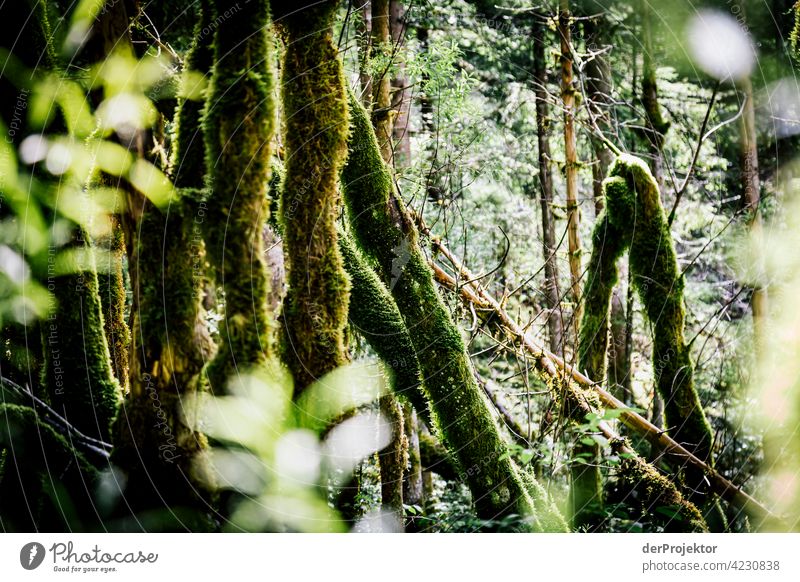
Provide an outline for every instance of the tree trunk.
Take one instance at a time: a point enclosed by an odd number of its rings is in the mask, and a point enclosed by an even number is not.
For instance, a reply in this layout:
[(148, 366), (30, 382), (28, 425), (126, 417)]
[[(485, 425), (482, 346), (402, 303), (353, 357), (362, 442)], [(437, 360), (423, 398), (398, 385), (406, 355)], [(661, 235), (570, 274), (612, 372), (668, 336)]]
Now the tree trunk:
[(547, 79), (544, 34), (544, 27), (537, 18), (533, 33), (534, 91), (536, 102), (536, 112), (538, 151), (538, 168), (539, 172), (543, 254), (545, 275), (544, 290), (545, 304), (548, 310), (549, 346), (554, 353), (563, 354), (564, 335), (559, 281), (555, 227), (552, 211), (553, 193), (549, 136), (550, 121), (547, 100)]
[[(757, 248), (761, 248), (762, 234), (762, 226), (760, 208), (760, 186), (754, 100), (751, 80), (747, 78), (740, 82), (745, 96), (744, 110), (740, 123), (740, 164), (744, 189), (744, 201), (751, 235), (756, 241)], [(757, 354), (762, 354), (765, 346), (768, 306), (768, 296), (766, 287), (759, 281), (752, 291), (751, 303), (754, 331), (755, 345)], [(763, 271), (763, 265), (758, 264), (755, 272), (760, 276)]]
[[(663, 196), (664, 188), (663, 161), (663, 147), (665, 136), (670, 124), (663, 119), (658, 97), (656, 70), (653, 59), (654, 51), (651, 8), (645, 0), (640, 3), (642, 18), (642, 32), (644, 44), (643, 51), (642, 90), (641, 100), (645, 115), (645, 127), (644, 131), (649, 152), (649, 164), (659, 190), (660, 195)], [(652, 419), (657, 426), (661, 426), (665, 408), (663, 397), (658, 391), (654, 389)]]
[(346, 152), (348, 117), (343, 70), (332, 33), (336, 7), (334, 3), (322, 3), (282, 18), (286, 44), (283, 66), (282, 92), (285, 121), (286, 166), (282, 206), (282, 220), (284, 231), (284, 249), (288, 273), (288, 289), (283, 308), (284, 333), (283, 358), (294, 375), (296, 396), (311, 383), (349, 360), (345, 334), (350, 287), (339, 248), (336, 221), (340, 211), (337, 183)]
[(103, 241), (103, 246), (108, 253), (110, 263), (102, 273), (98, 273), (98, 282), (104, 322), (104, 330), (112, 361), (114, 376), (119, 383), (123, 393), (127, 391), (128, 385), (130, 331), (125, 320), (126, 305), (127, 301), (125, 288), (124, 269), (125, 242), (123, 230), (118, 218), (115, 215), (112, 219), (112, 231), (107, 240)]
[(360, 15), (356, 19), (356, 30), (358, 47), (359, 63), (359, 81), (360, 85), (361, 101), (365, 108), (371, 109), (372, 103), (372, 77), (369, 71), (370, 56), (371, 52), (372, 18), (371, 4), (370, 0), (359, 0), (360, 5), (358, 9)]
[(581, 297), (580, 290), (582, 269), (581, 264), (581, 244), (579, 231), (580, 213), (577, 198), (577, 172), (578, 168), (574, 122), (576, 108), (575, 101), (575, 89), (573, 83), (573, 69), (571, 35), (571, 17), (568, 0), (561, 0), (558, 18), (558, 30), (560, 38), (561, 94), (563, 108), (565, 155), (566, 201), (568, 225), (568, 245), (572, 299), (574, 303), (573, 321), (576, 330), (581, 318)]
[[(574, 121), (576, 108), (573, 75), (571, 32), (571, 18), (569, 0), (560, 0), (559, 8), (558, 29), (560, 40), (561, 92), (564, 114), (565, 169), (570, 273), (572, 296), (575, 307), (573, 313), (573, 323), (576, 329), (581, 323), (583, 307), (580, 288), (582, 275), (581, 258), (581, 244), (579, 231), (580, 215), (577, 199), (577, 157)], [(571, 469), (572, 482), (570, 494), (573, 526), (577, 528), (588, 528), (595, 520), (598, 506), (602, 504), (602, 490), (599, 469), (599, 446), (595, 444), (587, 444), (579, 441), (573, 451), (573, 457), (580, 459), (584, 462), (573, 462)], [(579, 350), (583, 349), (580, 336), (576, 333), (576, 342)]]
[[(407, 438), (404, 432), (404, 422), (402, 410), (394, 395), (390, 393), (380, 397), (380, 410), (392, 426), (392, 441), (379, 455), (381, 475), (382, 504), (385, 510), (392, 513), (402, 528), (404, 522), (403, 499), (403, 481), (407, 452)], [(372, 124), (379, 143), (382, 157), (387, 167), (392, 168), (395, 162), (393, 137), (394, 133), (393, 125), (394, 113), (391, 91), (392, 84), (387, 65), (384, 71), (378, 71), (372, 81), (374, 90), (373, 97)], [(393, 53), (392, 44), (402, 42), (402, 31), (397, 29), (399, 22), (393, 26), (395, 16), (399, 18), (402, 7), (397, 1), (393, 7), (389, 0), (372, 0), (372, 43), (375, 50), (382, 54), (384, 59), (391, 58)], [(408, 121), (406, 110), (405, 125)]]
[(395, 58), (396, 75), (391, 80), (392, 91), (391, 108), (396, 114), (393, 126), (394, 156), (393, 165), (396, 171), (409, 167), (411, 163), (411, 154), (409, 124), (410, 106), (411, 102), (410, 93), (406, 88), (408, 81), (405, 71), (405, 64), (400, 57), (404, 45), (408, 27), (405, 8), (401, 0), (390, 0), (391, 35), (392, 41), (399, 56)]
[[(130, 283), (133, 291), (130, 363), (130, 392), (115, 426), (114, 462), (128, 472), (127, 503), (135, 510), (152, 509), (175, 503), (205, 509), (213, 496), (211, 478), (204, 456), (207, 445), (206, 437), (193, 429), (185, 419), (193, 413), (185, 407), (191, 395), (202, 388), (202, 367), (213, 357), (215, 347), (207, 329), (202, 301), (205, 255), (199, 224), (204, 218), (205, 158), (201, 121), (202, 101), (182, 100), (178, 106), (173, 144), (173, 156), (170, 173), (178, 195), (167, 208), (157, 208), (140, 193), (128, 189), (133, 211), (125, 219)], [(185, 69), (205, 75), (210, 71), (213, 60), (211, 43), (196, 43), (187, 56)], [(203, 2), (195, 30), (202, 31), (213, 19), (210, 3)]]
[[(657, 387), (665, 403), (665, 421), (675, 439), (703, 461), (713, 466), (713, 434), (694, 385), (693, 370), (689, 348), (684, 339), (684, 313), (683, 280), (678, 270), (677, 259), (655, 179), (645, 164), (633, 156), (619, 156), (605, 185), (609, 224), (622, 236), (622, 244), (630, 244), (629, 261), (633, 283), (638, 292), (653, 330), (653, 362)], [(708, 525), (716, 530), (724, 525), (715, 496), (710, 493), (705, 475), (692, 467), (677, 469), (683, 474), (692, 499), (703, 508)], [(612, 236), (601, 241), (606, 246), (611, 246)], [(595, 245), (593, 253), (606, 251)], [(614, 274), (609, 273), (603, 278), (607, 279)], [(611, 301), (608, 293), (604, 301)]]
[[(424, 486), (420, 453), (420, 428), (417, 413), (411, 405), (406, 402), (403, 407), (404, 430), (408, 440), (408, 465), (403, 486), (403, 502), (409, 506), (416, 506), (420, 511), (424, 511), (425, 500), (424, 495)], [(409, 518), (408, 531), (418, 531), (415, 516), (413, 515)]]
[(663, 152), (664, 136), (671, 125), (663, 119), (658, 97), (656, 70), (654, 63), (654, 51), (651, 9), (646, 1), (641, 1), (641, 5), (643, 39), (644, 43), (643, 52), (642, 93), (641, 99), (645, 115), (645, 133), (650, 153), (650, 164), (652, 172), (661, 193), (663, 193), (664, 182), (663, 169)]
[[(391, 96), (391, 78), (389, 72), (390, 68), (388, 64), (382, 70), (376, 71), (372, 79), (373, 95), (372, 121), (381, 151), (382, 156), (389, 166), (393, 166), (393, 145), (392, 140), (393, 114)], [(372, 54), (381, 54), (382, 62), (386, 62), (393, 57), (393, 49), (390, 28), (390, 0), (371, 0), (372, 10)]]
[[(587, 61), (585, 67), (585, 82), (587, 93), (588, 106), (598, 128), (605, 133), (612, 130), (609, 120), (608, 108), (612, 105), (610, 99), (612, 90), (610, 64), (603, 54), (597, 54)], [(604, 206), (604, 197), (602, 189), (602, 183), (613, 160), (613, 154), (597, 136), (592, 135), (591, 142), (596, 159), (592, 166), (595, 214), (598, 215)], [(587, 50), (598, 52), (604, 48), (598, 43), (602, 38), (601, 30), (603, 26), (602, 20), (599, 24), (594, 18), (590, 18), (583, 23), (586, 37)]]
[(493, 519), (512, 514), (538, 521), (519, 526), (543, 529), (565, 529), (564, 522), (551, 505), (543, 489), (527, 475), (523, 476), (510, 457), (492, 417), (485, 397), (475, 381), (470, 361), (460, 334), (435, 287), (431, 271), (418, 245), (417, 232), (401, 200), (394, 194), (391, 176), (382, 159), (376, 138), (363, 108), (355, 99), (351, 99), (351, 126), (348, 158), (341, 178), (349, 217), (358, 244), (377, 264), (381, 278), (390, 289), (408, 328), (422, 368), (427, 395), (439, 429), (459, 462), (462, 473), (460, 478), (470, 486), (478, 513), (483, 517)]

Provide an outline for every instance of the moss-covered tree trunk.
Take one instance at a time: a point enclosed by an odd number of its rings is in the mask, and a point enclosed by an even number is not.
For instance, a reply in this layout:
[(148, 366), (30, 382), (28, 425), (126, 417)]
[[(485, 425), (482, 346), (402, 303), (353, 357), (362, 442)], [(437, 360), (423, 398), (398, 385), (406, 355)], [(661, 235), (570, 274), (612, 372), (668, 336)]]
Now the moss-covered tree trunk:
[(124, 393), (128, 386), (130, 331), (125, 319), (127, 300), (125, 286), (124, 263), (125, 249), (124, 232), (116, 215), (112, 221), (112, 231), (101, 247), (108, 252), (108, 264), (106, 269), (98, 274), (98, 280), (99, 292), (104, 320), (104, 330), (111, 357), (113, 373)]
[(346, 153), (348, 110), (342, 66), (332, 34), (336, 3), (325, 2), (288, 14), (280, 20), (286, 46), (282, 71), (283, 112), (285, 119), (285, 177), (281, 205), (281, 215), (284, 232), (284, 249), (288, 272), (288, 289), (283, 308), (284, 337), (282, 346), (283, 358), (294, 375), (296, 396), (313, 381), (348, 361), (345, 337), (350, 284), (343, 268), (335, 222), (340, 210), (338, 178)]
[(366, 112), (355, 98), (351, 98), (351, 127), (348, 159), (342, 177), (348, 215), (357, 243), (375, 263), (382, 280), (390, 288), (408, 329), (422, 370), (435, 424), (459, 463), (462, 480), (470, 486), (479, 516), (492, 519), (514, 514), (534, 520), (533, 528), (563, 530), (566, 526), (539, 485), (526, 479), (512, 460), (491, 415), (484, 395), (474, 379), (472, 367), (460, 334), (435, 287), (431, 271), (419, 247), (417, 231), (402, 202), (394, 193), (390, 174), (382, 158), (376, 137)]
[[(616, 160), (605, 183), (606, 209), (593, 234), (593, 251), (585, 299), (586, 313), (582, 321), (581, 335), (588, 343), (581, 346), (579, 360), (587, 371), (595, 371), (595, 377), (603, 377), (611, 292), (617, 277), (615, 261), (626, 248), (630, 248), (629, 260), (633, 283), (641, 299), (653, 331), (653, 364), (657, 389), (665, 402), (665, 415), (672, 437), (705, 462), (712, 464), (713, 435), (693, 383), (693, 367), (684, 337), (683, 277), (678, 270), (677, 259), (655, 179), (646, 164), (634, 156), (623, 155)], [(702, 472), (687, 467), (684, 472), (686, 486), (691, 493), (690, 500), (705, 508), (706, 518), (713, 529), (718, 524), (716, 503)]]
[(262, 233), (269, 211), (267, 191), (271, 167), (271, 151), (275, 130), (274, 55), (269, 4), (268, 0), (253, 0), (246, 3), (218, 0), (213, 3), (218, 15), (214, 44), (214, 64), (211, 83), (206, 96), (204, 131), (210, 190), (202, 223), (207, 251), (224, 292), (224, 318), (220, 328), (221, 341), (216, 356), (206, 369), (212, 391), (224, 393), (228, 379), (250, 368), (268, 365), (273, 355), (273, 334), (272, 319), (268, 312), (269, 280), (265, 264)]
[[(126, 500), (137, 509), (170, 504), (205, 506), (210, 497), (210, 483), (204, 464), (205, 437), (190, 427), (192, 411), (185, 408), (190, 395), (202, 387), (201, 371), (215, 350), (206, 325), (202, 299), (205, 256), (199, 225), (205, 217), (203, 198), (205, 169), (201, 122), (202, 101), (182, 100), (177, 108), (171, 175), (179, 196), (162, 209), (140, 197), (139, 218), (128, 233), (130, 276), (133, 293), (130, 392), (116, 426), (114, 461), (130, 473)], [(185, 71), (207, 76), (212, 62), (211, 44), (198, 42), (191, 48), (185, 63)], [(209, 2), (204, 2), (195, 29), (198, 34), (214, 20)], [(189, 93), (197, 88), (186, 86)]]
[[(584, 21), (587, 49), (594, 52), (594, 58), (588, 60), (585, 67), (586, 89), (589, 110), (598, 128), (605, 133), (612, 131), (609, 114), (613, 103), (611, 96), (612, 90), (610, 65), (606, 56), (602, 53), (607, 23), (602, 16), (594, 16)], [(590, 376), (599, 380), (607, 379), (610, 391), (627, 401), (631, 400), (625, 392), (625, 383), (630, 369), (625, 336), (626, 317), (625, 306), (622, 299), (623, 289), (621, 285), (616, 285), (613, 291), (611, 304), (608, 370), (605, 378)], [(596, 161), (592, 164), (592, 178), (595, 213), (598, 218), (606, 203), (602, 185), (614, 157), (610, 149), (597, 136), (591, 135), (591, 142)], [(590, 271), (587, 276), (592, 276)]]
[(390, 375), (390, 382), (394, 394), (413, 404), (423, 418), (429, 419), (428, 406), (422, 385), (420, 368), (412, 341), (401, 314), (391, 293), (368, 263), (368, 262), (349, 234), (340, 233), (339, 243), (345, 267), (351, 282), (350, 302), (348, 311), (351, 328), (363, 337), (388, 368)]
[[(392, 438), (389, 445), (379, 453), (381, 473), (382, 502), (385, 509), (392, 512), (402, 524), (403, 517), (403, 478), (407, 454), (407, 439), (404, 433), (404, 422), (402, 410), (393, 393), (387, 393), (380, 398), (379, 407), (384, 417), (390, 422), (392, 430)], [(392, 102), (391, 89), (392, 85), (388, 65), (383, 70), (375, 72), (372, 81), (373, 93), (372, 123), (381, 151), (381, 155), (387, 167), (394, 168), (394, 120), (396, 112)], [(380, 56), (382, 61), (393, 58), (391, 27), (391, 2), (387, 0), (372, 0), (372, 44), (373, 52)]]
[[(106, 340), (96, 272), (93, 266), (74, 274), (49, 277), (48, 282), (54, 301), (53, 309), (42, 327), (44, 348), (43, 385), (51, 406), (85, 435), (110, 441), (111, 424), (117, 413), (121, 398), (120, 386), (113, 375), (109, 350)], [(74, 226), (74, 239), (71, 246), (88, 248), (90, 244), (83, 229)]]

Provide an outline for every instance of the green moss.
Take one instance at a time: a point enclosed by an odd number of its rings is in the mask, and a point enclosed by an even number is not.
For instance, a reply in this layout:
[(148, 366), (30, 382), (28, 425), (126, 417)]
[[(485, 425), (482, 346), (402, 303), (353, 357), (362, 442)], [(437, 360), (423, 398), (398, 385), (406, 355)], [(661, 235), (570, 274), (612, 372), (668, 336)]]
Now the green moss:
[(671, 481), (659, 473), (651, 466), (638, 457), (623, 459), (620, 464), (619, 477), (626, 492), (625, 499), (634, 499), (640, 508), (642, 515), (659, 523), (669, 532), (707, 532), (708, 528), (701, 513), (695, 505), (684, 498)]
[(426, 430), (419, 431), (419, 444), (420, 460), (423, 470), (435, 472), (445, 479), (454, 480), (458, 478), (459, 472), (453, 459), (447, 450), (431, 433)]
[(424, 394), (418, 360), (410, 336), (392, 295), (368, 263), (348, 234), (340, 232), (339, 242), (345, 268), (351, 281), (351, 291), (348, 311), (351, 327), (362, 336), (391, 371), (391, 385), (394, 393), (410, 401), (419, 414), (428, 421), (430, 417)]
[(535, 476), (531, 470), (520, 469), (522, 479), (530, 496), (533, 500), (537, 508), (537, 530), (544, 532), (559, 532), (564, 531), (565, 525), (564, 518), (554, 502), (542, 485), (536, 480)]
[(685, 315), (683, 299), (684, 280), (678, 269), (677, 258), (655, 180), (644, 162), (630, 156), (620, 156), (611, 168), (610, 175), (624, 178), (629, 190), (636, 193), (636, 211), (629, 228), (632, 233), (630, 256), (632, 279), (653, 329), (654, 339), (653, 362), (657, 387), (665, 401), (665, 415), (668, 426), (675, 427), (672, 437), (685, 444), (699, 457), (705, 461), (711, 461), (712, 433), (693, 384), (693, 369), (684, 336), (684, 323)]
[[(592, 252), (586, 275), (586, 281), (583, 291), (583, 309), (578, 342), (578, 369), (592, 379), (604, 379), (606, 374), (612, 292), (618, 281), (616, 262), (629, 246), (630, 236), (625, 234), (626, 223), (616, 220), (623, 210), (632, 205), (627, 188), (617, 188), (612, 184), (608, 192), (606, 206), (598, 218), (592, 234)], [(603, 493), (600, 466), (600, 450), (597, 444), (586, 444), (579, 440), (573, 450), (573, 463), (570, 468), (571, 478), (570, 503), (574, 528), (590, 528), (597, 524), (603, 503)], [(581, 424), (584, 420), (584, 414), (578, 413), (572, 417)]]
[[(657, 389), (665, 401), (665, 417), (673, 437), (705, 462), (712, 463), (713, 435), (694, 386), (689, 350), (684, 338), (683, 278), (678, 269), (676, 254), (656, 182), (646, 164), (638, 158), (621, 154), (614, 163), (604, 184), (606, 208), (594, 232), (594, 245), (585, 295), (586, 313), (582, 321), (580, 337), (579, 367), (593, 378), (605, 378), (608, 321), (612, 288), (617, 281), (616, 259), (628, 247), (632, 281), (641, 299), (653, 331), (653, 364)], [(696, 493), (695, 498), (705, 506), (712, 503), (704, 474), (690, 468), (685, 471), (686, 486)]]
[(592, 253), (586, 275), (586, 281), (583, 292), (584, 298), (583, 316), (581, 322), (578, 346), (578, 368), (590, 378), (599, 379), (604, 378), (606, 367), (611, 295), (618, 281), (616, 262), (627, 248), (629, 239), (608, 218), (614, 214), (611, 210), (604, 210), (598, 218), (592, 236)]
[(251, 366), (265, 365), (272, 355), (272, 318), (268, 315), (267, 301), (269, 286), (263, 252), (262, 229), (268, 215), (269, 206), (266, 195), (275, 125), (273, 50), (269, 4), (266, 0), (254, 0), (231, 7), (230, 2), (218, 1), (214, 4), (219, 15), (214, 44), (214, 69), (206, 101), (204, 124), (207, 169), (210, 177), (210, 194), (202, 223), (207, 252), (225, 292), (225, 315), (220, 331), (222, 339), (219, 351), (206, 370), (212, 390), (223, 391), (227, 380), (239, 370)]
[(380, 398), (379, 406), (381, 413), (393, 430), (392, 438), (390, 444), (379, 452), (379, 458), (381, 477), (381, 495), (382, 505), (385, 509), (394, 513), (402, 525), (404, 516), (403, 503), (403, 481), (405, 469), (408, 461), (408, 441), (403, 429), (403, 414), (400, 404), (392, 393), (387, 393)]
[(286, 46), (283, 63), (282, 99), (285, 122), (285, 173), (281, 206), (288, 288), (283, 307), (283, 328), (282, 357), (295, 377), (295, 392), (299, 392), (314, 381), (347, 361), (345, 334), (350, 287), (337, 242), (336, 220), (341, 210), (336, 182), (346, 155), (348, 116), (343, 69), (332, 32), (337, 3), (325, 2), (287, 16), (281, 23)]
[(98, 469), (51, 427), (40, 421), (35, 411), (25, 406), (0, 403), (0, 452), (6, 460), (4, 470), (0, 475), (0, 514), (4, 531), (65, 531), (66, 527), (73, 531), (81, 522), (98, 518), (93, 496), (99, 476)]
[[(205, 181), (206, 171), (205, 148), (203, 137), (202, 114), (206, 105), (204, 99), (183, 99), (179, 101), (175, 115), (175, 125), (171, 164), (171, 173), (174, 184), (179, 189), (203, 190), (206, 185)], [(201, 0), (199, 17), (196, 22), (194, 32), (195, 40), (186, 55), (184, 63), (184, 72), (183, 91), (187, 94), (196, 94), (199, 83), (196, 76), (201, 74), (205, 81), (211, 73), (214, 62), (214, 44), (207, 38), (208, 32), (214, 25), (214, 11), (211, 0)]]
[[(341, 175), (348, 214), (357, 243), (375, 264), (383, 282), (389, 287), (407, 327), (421, 367), (433, 418), (439, 433), (457, 461), (461, 479), (469, 485), (479, 515), (490, 519), (515, 514), (535, 521), (542, 508), (531, 496), (519, 470), (511, 459), (490, 412), (489, 406), (474, 377), (470, 361), (460, 334), (436, 289), (431, 271), (418, 245), (416, 230), (403, 204), (393, 193), (389, 172), (384, 163), (367, 113), (355, 97), (350, 95), (351, 125), (348, 160)], [(556, 529), (567, 529), (562, 519)], [(533, 528), (542, 526), (534, 522)]]
[[(171, 172), (180, 196), (162, 211), (147, 202), (132, 238), (129, 265), (133, 296), (133, 342), (130, 385), (131, 389), (115, 427), (114, 462), (128, 472), (128, 503), (138, 509), (162, 506), (166, 499), (178, 504), (204, 507), (210, 496), (206, 477), (203, 452), (206, 447), (206, 438), (188, 427), (182, 405), (188, 395), (202, 387), (202, 369), (214, 353), (214, 345), (207, 331), (201, 298), (205, 272), (205, 250), (199, 226), (207, 219), (203, 188), (204, 148), (200, 133), (201, 107), (195, 102), (184, 100), (179, 103)], [(210, 65), (208, 50), (193, 47), (186, 65), (207, 70)], [(206, 4), (196, 27), (198, 32), (209, 25), (211, 14)]]
[(126, 304), (127, 302), (124, 277), (124, 260), (125, 248), (123, 231), (119, 222), (115, 219), (111, 236), (99, 245), (107, 251), (110, 263), (106, 269), (98, 274), (98, 286), (104, 322), (104, 332), (109, 349), (114, 376), (120, 385), (123, 393), (128, 388), (130, 331), (125, 320)]
[[(73, 274), (55, 277), (48, 281), (55, 303), (49, 316), (41, 325), (44, 348), (43, 384), (50, 405), (84, 434), (108, 441), (110, 437), (110, 428), (120, 403), (121, 389), (112, 372), (110, 352), (106, 340), (96, 272), (93, 268)], [(83, 247), (87, 244), (84, 231), (76, 227), (74, 245)]]

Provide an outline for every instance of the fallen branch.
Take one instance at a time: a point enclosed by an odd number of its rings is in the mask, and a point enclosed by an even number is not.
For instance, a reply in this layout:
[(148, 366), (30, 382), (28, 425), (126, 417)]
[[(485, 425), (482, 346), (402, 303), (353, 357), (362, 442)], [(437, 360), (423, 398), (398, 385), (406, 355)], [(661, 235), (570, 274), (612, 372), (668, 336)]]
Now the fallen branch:
[[(565, 380), (572, 381), (585, 390), (595, 392), (604, 407), (620, 411), (619, 419), (628, 427), (642, 436), (655, 447), (665, 454), (702, 470), (714, 492), (733, 505), (748, 512), (752, 516), (760, 520), (780, 520), (774, 513), (739, 487), (734, 484), (646, 419), (628, 407), (624, 403), (556, 355), (535, 343), (522, 328), (482, 286), (474, 281), (475, 277), (441, 241), (434, 237), (419, 216), (415, 215), (420, 231), (430, 239), (434, 248), (450, 262), (459, 275), (455, 278), (429, 258), (437, 282), (459, 294), (462, 299), (479, 310), (491, 312), (501, 324), (505, 333), (515, 338), (525, 351), (531, 355), (537, 368), (540, 372), (562, 384)], [(619, 442), (623, 440), (605, 420), (598, 424), (599, 431), (612, 442)], [(624, 443), (618, 452), (639, 456), (636, 452)], [(587, 401), (580, 403), (582, 411), (592, 412), (591, 404)]]
[(81, 432), (53, 409), (27, 389), (7, 378), (0, 376), (0, 384), (23, 400), (30, 399), (33, 404), (32, 408), (38, 413), (41, 420), (45, 422), (58, 432), (67, 438), (70, 444), (82, 447), (87, 451), (105, 459), (109, 458), (112, 445), (86, 435)]

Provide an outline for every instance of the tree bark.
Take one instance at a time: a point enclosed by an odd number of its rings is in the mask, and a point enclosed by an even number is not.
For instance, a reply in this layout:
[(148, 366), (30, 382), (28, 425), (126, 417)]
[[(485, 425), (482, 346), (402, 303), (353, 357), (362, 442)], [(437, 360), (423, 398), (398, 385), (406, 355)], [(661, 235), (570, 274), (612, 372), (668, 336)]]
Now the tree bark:
[(391, 79), (392, 92), (391, 96), (392, 110), (396, 112), (393, 127), (394, 157), (393, 164), (396, 171), (409, 167), (411, 163), (411, 151), (409, 127), (409, 120), (411, 100), (410, 92), (407, 88), (408, 80), (405, 70), (405, 63), (400, 57), (405, 41), (408, 26), (404, 4), (401, 0), (390, 0), (391, 33), (392, 41), (397, 50), (398, 55), (395, 59), (396, 75)]
[[(754, 99), (751, 78), (746, 78), (739, 83), (745, 97), (744, 111), (740, 123), (740, 165), (744, 190), (743, 196), (751, 235), (755, 240), (757, 248), (761, 248), (762, 236), (762, 226), (760, 208), (760, 186)], [(752, 291), (751, 302), (755, 344), (757, 354), (762, 354), (766, 344), (766, 330), (768, 310), (768, 294), (767, 289), (759, 280)], [(756, 275), (760, 277), (763, 272), (763, 265), (759, 263), (756, 267)]]
[(654, 60), (654, 50), (651, 9), (646, 1), (640, 2), (642, 18), (642, 31), (644, 44), (643, 51), (642, 92), (641, 98), (645, 116), (645, 133), (650, 153), (650, 167), (660, 192), (663, 192), (664, 183), (663, 166), (663, 149), (665, 134), (669, 128), (670, 124), (664, 120), (658, 98), (656, 71)]
[[(128, 189), (134, 211), (127, 214), (125, 231), (130, 279), (133, 293), (130, 362), (130, 391), (115, 425), (115, 447), (112, 460), (128, 472), (127, 503), (135, 510), (151, 509), (174, 503), (205, 508), (213, 497), (212, 480), (203, 456), (208, 445), (205, 436), (190, 427), (186, 419), (192, 414), (185, 407), (190, 395), (203, 388), (201, 374), (204, 366), (213, 356), (215, 347), (207, 329), (202, 301), (205, 255), (203, 242), (197, 221), (204, 197), (205, 155), (201, 123), (202, 101), (181, 100), (178, 106), (173, 144), (173, 158), (170, 173), (178, 195), (167, 208), (157, 208), (140, 193)], [(211, 43), (196, 43), (187, 56), (185, 68), (199, 74), (209, 73), (213, 60)], [(210, 2), (204, 2), (196, 26), (198, 32), (213, 21)]]
[(369, 71), (370, 56), (371, 52), (372, 18), (372, 10), (370, 0), (359, 0), (359, 16), (356, 20), (356, 30), (358, 47), (359, 63), (359, 77), (361, 101), (365, 108), (371, 109), (372, 103), (372, 76)]
[[(382, 504), (385, 510), (393, 514), (402, 528), (404, 524), (403, 495), (403, 481), (406, 462), (408, 441), (404, 431), (403, 411), (393, 393), (388, 393), (381, 397), (379, 405), (381, 412), (390, 423), (392, 428), (392, 439), (389, 445), (379, 453), (381, 477)], [(396, 162), (394, 150), (394, 112), (391, 90), (392, 82), (387, 65), (385, 70), (377, 71), (371, 82), (374, 88), (373, 99), (372, 124), (380, 146), (381, 156), (387, 167), (392, 168)], [(402, 8), (398, 1), (393, 3), (388, 0), (372, 0), (372, 44), (374, 49), (381, 53), (384, 59), (393, 58), (393, 43), (401, 43), (402, 30), (398, 30), (399, 23), (394, 23), (395, 16), (399, 19)], [(407, 127), (408, 120), (407, 112), (404, 121)], [(402, 163), (408, 163), (407, 157)]]
[(581, 302), (580, 283), (582, 271), (581, 264), (581, 245), (579, 229), (580, 213), (577, 197), (578, 193), (577, 174), (578, 167), (574, 121), (576, 112), (571, 35), (571, 18), (569, 0), (560, 0), (558, 19), (558, 30), (560, 42), (561, 92), (563, 108), (565, 156), (566, 200), (568, 227), (568, 244), (572, 300), (575, 306), (573, 320), (576, 329), (581, 319)]
[(341, 210), (337, 182), (346, 155), (348, 112), (343, 71), (332, 31), (336, 10), (335, 3), (322, 3), (288, 14), (282, 21), (286, 44), (282, 72), (282, 90), (285, 121), (286, 169), (281, 210), (284, 233), (284, 249), (288, 273), (288, 291), (283, 305), (284, 339), (282, 349), (284, 359), (294, 376), (296, 397), (310, 384), (349, 360), (345, 335), (350, 288), (338, 243), (336, 220)]
[(536, 112), (538, 155), (538, 167), (540, 187), (540, 201), (542, 228), (542, 240), (545, 278), (544, 287), (545, 304), (548, 311), (548, 336), (550, 348), (554, 353), (563, 354), (564, 335), (559, 280), (555, 227), (552, 211), (553, 195), (552, 177), (550, 165), (551, 159), (549, 136), (550, 121), (547, 100), (547, 77), (545, 57), (544, 27), (537, 18), (533, 32), (534, 91), (536, 102)]
[[(390, 68), (388, 64), (382, 70), (376, 71), (372, 79), (373, 97), (372, 119), (382, 156), (389, 166), (393, 166), (393, 120), (394, 114), (392, 109)], [(381, 55), (384, 63), (393, 57), (392, 37), (390, 30), (391, 17), (389, 0), (371, 0), (372, 10), (372, 53)]]

